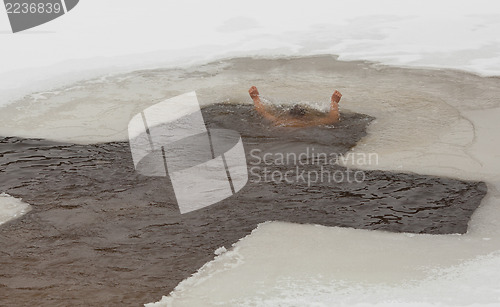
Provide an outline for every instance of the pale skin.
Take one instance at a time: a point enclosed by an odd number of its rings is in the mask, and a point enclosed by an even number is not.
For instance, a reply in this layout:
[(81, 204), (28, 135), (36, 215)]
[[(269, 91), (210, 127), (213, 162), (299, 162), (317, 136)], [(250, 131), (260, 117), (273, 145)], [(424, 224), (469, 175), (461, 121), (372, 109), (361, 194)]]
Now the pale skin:
[(265, 118), (271, 121), (276, 125), (282, 126), (297, 127), (304, 127), (322, 125), (327, 125), (335, 123), (339, 120), (339, 111), (338, 104), (342, 96), (342, 95), (339, 91), (335, 90), (331, 98), (330, 111), (322, 116), (313, 116), (315, 117), (308, 116), (298, 117), (290, 116), (278, 117), (274, 115), (267, 111), (265, 107), (262, 103), (259, 96), (259, 92), (255, 86), (252, 86), (249, 90), (250, 97), (253, 99), (256, 111), (260, 114)]

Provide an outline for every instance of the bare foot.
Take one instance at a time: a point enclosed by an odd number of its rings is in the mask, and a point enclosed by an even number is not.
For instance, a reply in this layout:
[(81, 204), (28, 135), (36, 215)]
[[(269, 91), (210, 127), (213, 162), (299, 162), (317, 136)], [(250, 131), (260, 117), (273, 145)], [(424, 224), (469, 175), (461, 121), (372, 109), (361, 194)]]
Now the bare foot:
[(338, 103), (340, 100), (342, 96), (342, 95), (339, 91), (335, 90), (331, 98), (332, 102), (334, 102)]
[(254, 98), (260, 95), (259, 94), (259, 93), (256, 87), (254, 86), (252, 86), (249, 90), (250, 97), (253, 99)]

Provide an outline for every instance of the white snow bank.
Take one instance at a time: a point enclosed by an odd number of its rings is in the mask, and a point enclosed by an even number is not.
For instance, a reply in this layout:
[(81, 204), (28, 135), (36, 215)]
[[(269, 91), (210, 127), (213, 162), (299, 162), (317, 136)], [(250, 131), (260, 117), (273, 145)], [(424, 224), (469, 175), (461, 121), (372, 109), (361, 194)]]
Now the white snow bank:
[(21, 201), (22, 200), (13, 197), (5, 193), (0, 193), (0, 225), (8, 221), (19, 217), (26, 213), (30, 211), (30, 205)]

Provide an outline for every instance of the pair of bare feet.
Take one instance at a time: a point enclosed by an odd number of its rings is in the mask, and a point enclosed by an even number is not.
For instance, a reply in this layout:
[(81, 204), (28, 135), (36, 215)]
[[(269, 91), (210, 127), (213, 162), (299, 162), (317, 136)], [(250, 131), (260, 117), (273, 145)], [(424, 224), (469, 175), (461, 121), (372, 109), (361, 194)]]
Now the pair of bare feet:
[(249, 90), (250, 96), (254, 102), (255, 107), (256, 111), (260, 114), (265, 118), (272, 121), (277, 125), (288, 126), (300, 127), (320, 125), (327, 124), (333, 124), (339, 120), (339, 115), (338, 104), (342, 96), (342, 95), (339, 91), (335, 90), (331, 98), (330, 111), (323, 116), (309, 117), (300, 118), (294, 117), (277, 117), (267, 111), (263, 105), (260, 100), (260, 95), (258, 89), (253, 85)]

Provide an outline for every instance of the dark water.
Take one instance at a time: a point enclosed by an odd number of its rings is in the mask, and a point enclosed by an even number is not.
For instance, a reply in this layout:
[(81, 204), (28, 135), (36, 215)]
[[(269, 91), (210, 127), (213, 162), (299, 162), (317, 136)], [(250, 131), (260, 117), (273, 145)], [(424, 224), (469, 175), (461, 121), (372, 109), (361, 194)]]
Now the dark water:
[[(283, 221), (386, 231), (436, 234), (465, 233), (469, 219), (487, 191), (484, 182), (473, 182), (414, 174), (377, 171), (364, 171), (365, 180), (361, 182), (326, 182), (306, 183), (262, 182), (251, 176), (248, 184), (236, 195), (212, 206), (180, 216), (169, 179), (143, 176), (134, 171), (128, 142), (121, 142), (92, 145), (77, 145), (11, 137), (0, 140), (0, 189), (31, 204), (34, 209), (21, 218), (0, 226), (0, 306), (136, 306), (158, 300), (213, 257), (214, 250), (221, 246), (229, 247), (264, 221)], [(333, 127), (293, 128), (271, 127), (256, 114), (250, 106), (219, 104), (204, 108), (203, 113), (209, 127), (237, 130), (242, 136), (249, 166), (285, 172), (296, 165), (254, 165), (256, 160), (249, 152), (258, 148), (261, 152), (300, 152), (305, 148), (315, 147), (316, 152), (345, 153), (359, 141), (373, 118), (359, 114), (342, 114), (342, 120)], [(312, 161), (301, 166), (305, 172), (318, 171), (320, 166)], [(330, 164), (330, 171), (346, 172), (346, 168)]]

